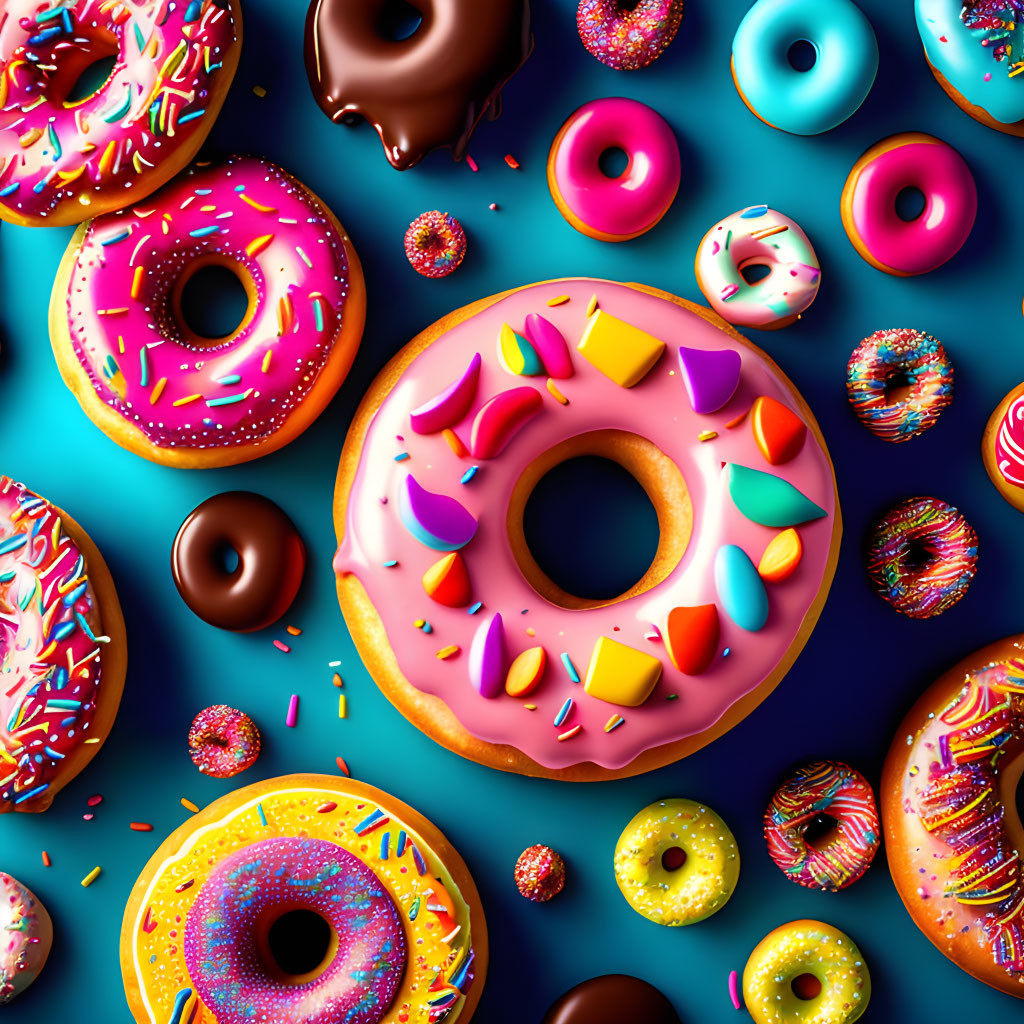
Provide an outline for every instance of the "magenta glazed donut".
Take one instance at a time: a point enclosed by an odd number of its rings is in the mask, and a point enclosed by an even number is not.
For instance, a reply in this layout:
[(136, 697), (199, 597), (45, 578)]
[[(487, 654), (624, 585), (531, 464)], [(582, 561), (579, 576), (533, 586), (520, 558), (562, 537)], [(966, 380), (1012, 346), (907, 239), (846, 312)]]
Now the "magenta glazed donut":
[[(549, 154), (547, 174), (551, 194), (562, 215), (576, 230), (600, 240), (618, 242), (636, 237), (655, 227), (673, 203), (680, 183), (681, 163), (678, 145), (671, 127), (656, 111), (641, 103), (627, 98), (606, 98), (587, 103), (572, 114), (556, 135)], [(629, 162), (619, 177), (608, 177), (601, 168), (600, 157), (607, 149), (623, 149)]]
[[(255, 1020), (312, 1024), (378, 1024), (382, 1007), (390, 1006), (406, 967), (405, 933), (395, 903), (376, 875), (354, 855), (330, 842), (308, 838), (278, 838), (256, 843), (224, 859), (211, 873), (189, 912), (184, 933), (184, 957), (201, 1000), (221, 1024), (250, 1024)], [(268, 969), (269, 920), (283, 907), (309, 910), (327, 922), (333, 934), (325, 961), (306, 975), (277, 978)]]
[[(897, 276), (911, 276), (931, 272), (951, 259), (965, 243), (974, 225), (977, 208), (977, 193), (973, 176), (960, 154), (945, 142), (924, 133), (904, 133), (885, 139), (869, 148), (855, 164), (846, 181), (841, 198), (841, 215), (847, 234), (859, 254), (875, 268)], [(924, 196), (924, 210), (910, 221), (901, 218), (895, 205), (899, 193), (907, 188), (918, 189)]]
[(631, 4), (620, 0), (581, 0), (577, 12), (577, 27), (584, 46), (596, 59), (616, 70), (636, 70), (647, 66), (659, 58), (675, 37), (680, 27), (684, 8), (683, 0), (640, 0)]
[(249, 716), (227, 705), (214, 705), (203, 710), (193, 719), (188, 738), (190, 755), (199, 772), (217, 778), (227, 778), (235, 776), (255, 763), (260, 753), (261, 741), (259, 730)]

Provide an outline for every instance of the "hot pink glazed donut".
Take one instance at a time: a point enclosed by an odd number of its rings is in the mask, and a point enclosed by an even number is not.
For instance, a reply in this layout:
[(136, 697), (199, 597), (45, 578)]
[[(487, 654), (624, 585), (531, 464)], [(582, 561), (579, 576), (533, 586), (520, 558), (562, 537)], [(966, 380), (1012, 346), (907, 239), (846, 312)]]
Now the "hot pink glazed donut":
[(0, 1006), (11, 1001), (34, 982), (43, 968), (51, 950), (53, 932), (51, 920), (44, 906), (30, 890), (8, 874), (0, 872)]
[[(241, 14), (238, 0), (63, 0), (6, 0), (0, 22), (0, 217), (19, 224), (73, 224), (141, 200), (166, 182), (194, 157), (215, 121), (235, 73), (241, 46)], [(107, 56), (116, 58), (112, 72), (96, 92), (81, 101), (67, 102), (80, 74), (94, 62)]]
[(103, 560), (85, 532), (66, 513), (9, 478), (0, 475), (0, 812), (46, 810), (56, 793), (92, 759), (112, 727), (121, 698), (126, 662), (124, 626), (114, 587)]
[[(393, 1000), (406, 966), (405, 934), (393, 898), (368, 865), (338, 845), (317, 838), (268, 838), (222, 859), (202, 886), (188, 915), (184, 932), (184, 960), (200, 998), (220, 1024), (248, 1024), (257, 1019), (283, 1024), (377, 1024)], [(330, 926), (332, 938), (326, 960), (307, 974), (277, 978), (267, 971), (269, 936), (261, 922), (297, 907), (319, 915)]]
[[(61, 374), (89, 416), (117, 443), (151, 460), (172, 466), (204, 468), (247, 461), (278, 449), (303, 431), (331, 400), (347, 373), (362, 335), (366, 294), (359, 262), (346, 234), (324, 203), (287, 172), (260, 158), (232, 157), (217, 165), (195, 165), (143, 205), (103, 216), (78, 229), (64, 257), (50, 301), (50, 333)], [(219, 339), (202, 338), (189, 328), (179, 309), (182, 288), (196, 271), (211, 264), (229, 267), (245, 285), (250, 306), (235, 333)]]
[[(885, 139), (868, 149), (852, 168), (842, 192), (841, 211), (844, 227), (859, 255), (878, 269), (899, 277), (928, 273), (950, 260), (967, 240), (974, 224), (977, 208), (977, 193), (973, 176), (960, 154), (945, 142), (924, 133), (904, 133)], [(906, 188), (917, 188), (925, 197), (924, 211), (913, 220), (904, 221), (896, 211), (896, 197)]]
[(249, 716), (227, 705), (215, 705), (202, 710), (194, 719), (190, 728), (188, 739), (190, 754), (193, 762), (201, 773), (218, 778), (227, 778), (235, 776), (255, 763), (260, 753), (261, 741), (259, 730)]
[[(670, 126), (658, 113), (642, 103), (626, 98), (607, 98), (589, 102), (573, 113), (556, 135), (549, 154), (547, 174), (550, 191), (563, 217), (580, 232), (604, 241), (624, 241), (647, 232), (659, 222), (674, 201), (680, 183), (681, 165), (678, 144)], [(627, 154), (628, 166), (618, 178), (610, 178), (600, 168), (599, 157), (608, 148), (620, 148)]]
[(577, 27), (584, 46), (597, 59), (611, 68), (619, 70), (633, 70), (642, 68), (654, 62), (675, 38), (682, 19), (684, 7), (683, 0), (642, 0), (629, 4), (621, 0), (581, 0), (577, 12)]
[[(405, 347), (370, 388), (345, 442), (335, 493), (337, 590), (358, 650), (383, 692), (418, 726), (451, 749), (494, 767), (551, 777), (587, 780), (630, 774), (680, 758), (729, 728), (770, 692), (809, 634), (831, 579), (841, 525), (831, 463), (810, 411), (773, 362), (707, 311), (651, 289), (592, 279), (563, 279), (507, 292), (452, 313)], [(552, 466), (583, 453), (617, 460), (643, 484), (658, 514), (661, 544), (647, 575), (617, 600), (594, 602), (563, 592), (535, 565), (522, 530), (522, 511), (534, 486)]]

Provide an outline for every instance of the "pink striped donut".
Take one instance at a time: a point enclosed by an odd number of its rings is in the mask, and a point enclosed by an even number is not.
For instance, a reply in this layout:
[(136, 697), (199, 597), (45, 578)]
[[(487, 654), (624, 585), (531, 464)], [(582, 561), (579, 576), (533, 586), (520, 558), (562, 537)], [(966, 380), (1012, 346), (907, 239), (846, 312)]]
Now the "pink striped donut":
[[(237, 67), (241, 44), (240, 0), (8, 0), (0, 13), (0, 218), (29, 226), (74, 224), (140, 200), (164, 184), (195, 156), (218, 115)], [(114, 57), (114, 68), (99, 89), (79, 102), (67, 102), (82, 71), (105, 57)]]
[(769, 853), (775, 863), (790, 880), (809, 888), (836, 892), (860, 878), (870, 865), (879, 846), (880, 828), (875, 798), (870, 785), (862, 775), (842, 762), (822, 760), (808, 763), (795, 771), (774, 794), (764, 817), (764, 831)]

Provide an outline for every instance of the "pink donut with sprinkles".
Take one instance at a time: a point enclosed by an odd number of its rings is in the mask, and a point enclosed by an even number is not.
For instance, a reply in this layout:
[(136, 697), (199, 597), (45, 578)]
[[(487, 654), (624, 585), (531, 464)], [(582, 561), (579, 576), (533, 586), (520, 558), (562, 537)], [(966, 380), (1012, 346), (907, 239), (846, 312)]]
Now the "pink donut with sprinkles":
[(201, 773), (218, 778), (227, 778), (235, 776), (255, 763), (260, 753), (261, 741), (259, 730), (249, 716), (227, 705), (216, 705), (204, 709), (193, 720), (188, 737), (190, 757)]
[(413, 268), (421, 275), (430, 278), (441, 278), (450, 274), (460, 266), (465, 256), (467, 245), (466, 235), (460, 222), (452, 215), (435, 210), (423, 213), (411, 223), (406, 233), (404, 243), (406, 255)]
[[(326, 205), (292, 176), (269, 161), (234, 156), (219, 165), (196, 165), (142, 205), (106, 215), (78, 228), (65, 255), (50, 300), (50, 336), (61, 374), (90, 418), (118, 444), (153, 461), (177, 467), (202, 468), (239, 463), (270, 453), (291, 441), (321, 413), (346, 376), (361, 338), (365, 314), (365, 289), (358, 259), (347, 235)], [(203, 338), (189, 327), (181, 311), (181, 290), (196, 272), (211, 265), (225, 266), (239, 277), (248, 295), (248, 309), (234, 333), (220, 338)]]
[(51, 920), (44, 906), (30, 890), (8, 874), (0, 872), (0, 1006), (10, 1002), (34, 982), (45, 965), (52, 947), (53, 928)]
[[(0, 218), (23, 225), (73, 225), (141, 200), (168, 181), (192, 160), (205, 140), (226, 97), (238, 63), (242, 35), (240, 0), (7, 0), (0, 23)], [(115, 60), (110, 74), (94, 93), (81, 100), (69, 100), (80, 75), (92, 64), (110, 56)]]
[(801, 766), (776, 792), (764, 816), (764, 833), (769, 853), (777, 867), (792, 881), (809, 888), (835, 892), (847, 887), (861, 877), (871, 864), (880, 843), (880, 823), (874, 795), (870, 785), (860, 773), (841, 762), (822, 760)]
[(0, 475), (0, 812), (45, 810), (61, 788), (73, 779), (96, 754), (112, 727), (119, 706), (126, 670), (126, 650), (124, 625), (115, 589), (102, 557), (84, 530), (68, 514), (9, 478)]
[(577, 12), (577, 27), (584, 46), (598, 60), (615, 70), (636, 70), (647, 66), (657, 60), (676, 36), (682, 19), (684, 7), (683, 0), (641, 0), (631, 5), (618, 0), (581, 0)]

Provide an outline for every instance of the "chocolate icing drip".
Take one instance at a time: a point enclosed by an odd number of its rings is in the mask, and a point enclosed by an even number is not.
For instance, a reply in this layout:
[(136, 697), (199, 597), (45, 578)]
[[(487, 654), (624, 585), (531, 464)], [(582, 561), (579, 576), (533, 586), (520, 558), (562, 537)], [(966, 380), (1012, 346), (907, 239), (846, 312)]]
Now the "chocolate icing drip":
[(410, 0), (423, 19), (409, 38), (394, 42), (380, 26), (392, 0), (312, 0), (307, 15), (304, 56), (313, 94), (321, 107), (334, 121), (364, 118), (378, 130), (389, 162), (400, 171), (414, 165), (433, 149), (448, 146), (457, 160), (464, 155), (472, 131), (485, 113), (494, 119), (500, 112), (500, 89), (522, 65), (532, 49), (529, 0)]
[(569, 990), (550, 1007), (541, 1024), (666, 1024), (681, 1024), (678, 1016), (668, 999), (656, 988), (644, 981), (628, 975), (604, 975), (584, 982)]

